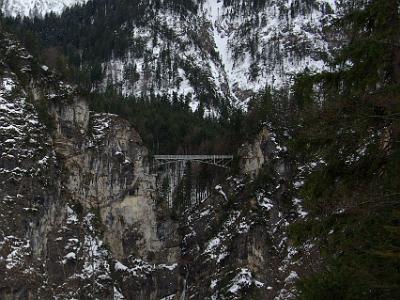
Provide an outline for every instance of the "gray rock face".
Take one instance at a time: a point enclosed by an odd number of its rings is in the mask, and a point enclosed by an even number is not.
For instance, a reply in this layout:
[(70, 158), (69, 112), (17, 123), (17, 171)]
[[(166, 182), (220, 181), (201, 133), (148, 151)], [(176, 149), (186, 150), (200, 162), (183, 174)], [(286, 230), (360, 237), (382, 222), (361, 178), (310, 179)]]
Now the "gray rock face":
[(270, 139), (272, 134), (264, 127), (252, 143), (247, 142), (247, 143), (242, 145), (241, 149), (239, 149), (239, 155), (241, 158), (240, 165), (242, 173), (250, 176), (253, 178), (258, 175), (264, 164), (268, 161), (268, 156), (264, 154), (267, 147), (271, 147), (271, 143)]

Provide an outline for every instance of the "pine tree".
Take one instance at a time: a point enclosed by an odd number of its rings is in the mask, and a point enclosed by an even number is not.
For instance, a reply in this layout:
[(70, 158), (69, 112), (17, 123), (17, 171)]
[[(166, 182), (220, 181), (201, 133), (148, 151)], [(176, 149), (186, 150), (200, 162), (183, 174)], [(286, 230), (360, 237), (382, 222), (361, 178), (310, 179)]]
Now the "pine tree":
[(340, 81), (343, 85), (341, 93), (346, 95), (355, 96), (363, 96), (369, 98), (368, 94), (372, 93), (374, 98), (385, 97), (394, 88), (398, 93), (398, 85), (400, 82), (400, 35), (399, 0), (372, 0), (368, 1), (356, 0), (351, 2), (348, 8), (348, 13), (336, 24), (341, 27), (344, 32), (345, 36), (349, 38), (349, 42), (339, 53), (334, 61), (335, 65), (340, 67), (335, 79)]

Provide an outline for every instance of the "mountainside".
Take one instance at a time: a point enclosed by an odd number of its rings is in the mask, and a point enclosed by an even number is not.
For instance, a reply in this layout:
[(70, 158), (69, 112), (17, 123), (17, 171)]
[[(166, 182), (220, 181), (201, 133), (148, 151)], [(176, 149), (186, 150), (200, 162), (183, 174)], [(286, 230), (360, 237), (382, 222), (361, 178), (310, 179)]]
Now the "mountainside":
[(116, 88), (125, 95), (162, 94), (191, 94), (196, 98), (191, 102), (194, 110), (200, 102), (207, 108), (215, 108), (226, 103), (226, 99), (236, 106), (267, 86), (278, 88), (291, 86), (294, 76), (306, 70), (313, 72), (324, 69), (331, 50), (335, 47), (337, 36), (328, 32), (326, 27), (334, 20), (339, 9), (334, 0), (290, 1), (213, 1), (142, 1), (138, 2), (95, 0), (83, 6), (67, 10), (60, 20), (52, 16), (28, 25), (24, 30), (32, 29), (48, 47), (60, 47), (77, 68), (88, 67), (89, 80), (96, 89)]
[(332, 41), (326, 36), (325, 26), (330, 25), (335, 16), (337, 9), (335, 1), (213, 1), (209, 0), (201, 4), (201, 9), (212, 28), (212, 36), (226, 73), (232, 91), (237, 93), (248, 90), (253, 91), (262, 90), (267, 85), (277, 88), (290, 85), (294, 75), (303, 72), (306, 68), (313, 72), (322, 70), (325, 65), (324, 58), (330, 53)]
[(15, 16), (28, 17), (43, 16), (47, 13), (53, 12), (54, 13), (61, 14), (65, 8), (70, 7), (74, 5), (86, 3), (89, 0), (3, 0), (0, 1), (1, 11), (6, 15), (17, 17)]
[[(317, 1), (231, 0), (222, 1), (96, 0), (42, 17), (18, 18), (0, 16), (0, 274), (0, 299), (11, 300), (51, 299), (208, 300), (320, 300), (400, 299), (400, 56), (400, 0)], [(263, 83), (273, 79), (276, 88), (262, 88)], [(289, 70), (301, 72), (292, 81)], [(246, 77), (249, 69), (254, 76), (253, 81)], [(329, 57), (329, 69), (321, 61)], [(258, 74), (263, 69), (276, 75)], [(335, 19), (334, 26), (324, 27)]]

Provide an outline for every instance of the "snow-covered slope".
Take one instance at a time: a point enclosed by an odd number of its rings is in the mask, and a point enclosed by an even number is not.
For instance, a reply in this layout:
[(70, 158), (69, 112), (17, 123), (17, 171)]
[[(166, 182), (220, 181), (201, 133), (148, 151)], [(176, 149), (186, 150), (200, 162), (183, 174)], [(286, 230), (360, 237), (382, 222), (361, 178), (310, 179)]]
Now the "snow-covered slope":
[(213, 27), (212, 31), (217, 50), (225, 69), (232, 91), (257, 90), (263, 89), (267, 84), (278, 88), (289, 85), (293, 75), (303, 71), (307, 68), (311, 71), (321, 70), (325, 65), (323, 58), (329, 51), (330, 46), (323, 29), (335, 18), (336, 0), (316, 0), (312, 1), (296, 0), (277, 0), (267, 1), (256, 8), (252, 1), (229, 1), (227, 6), (220, 0), (205, 0), (202, 11)]
[[(145, 25), (141, 25), (132, 32), (133, 40), (146, 42), (145, 54), (141, 55), (134, 51), (129, 51), (123, 59), (112, 59), (104, 64), (106, 76), (105, 83), (120, 86), (124, 94), (140, 94), (147, 90), (151, 90), (157, 93), (171, 93), (186, 94), (191, 93), (198, 96), (208, 89), (209, 94), (228, 98), (237, 103), (246, 99), (255, 92), (262, 90), (267, 85), (279, 88), (290, 86), (295, 75), (305, 70), (318, 71), (325, 68), (324, 58), (328, 57), (333, 45), (331, 38), (326, 32), (326, 28), (336, 16), (337, 6), (335, 0), (271, 0), (254, 7), (254, 1), (237, 1), (207, 0), (198, 2), (197, 12), (188, 12), (186, 17), (182, 18), (173, 11), (162, 9), (154, 12), (156, 17)], [(133, 68), (137, 74), (135, 81), (126, 80), (128, 67)], [(173, 33), (168, 36), (155, 32), (153, 28), (162, 28), (166, 32)], [(172, 57), (169, 66), (165, 63), (165, 52)]]
[(42, 16), (48, 13), (53, 12), (59, 15), (66, 7), (70, 7), (77, 4), (82, 4), (87, 2), (89, 0), (3, 0), (1, 7), (2, 11), (8, 16)]
[[(159, 10), (145, 15), (146, 21), (144, 26), (142, 21), (135, 25), (131, 34), (131, 43), (137, 47), (130, 47), (123, 57), (113, 58), (103, 64), (105, 79), (103, 83), (103, 88), (110, 86), (119, 87), (124, 95), (140, 95), (152, 92), (156, 94), (164, 94), (193, 95), (195, 99), (204, 94), (206, 106), (216, 106), (214, 102), (231, 96), (224, 67), (215, 48), (209, 24), (199, 15), (188, 12), (188, 17), (182, 19), (170, 10)], [(192, 109), (196, 109), (199, 102), (195, 100), (191, 102)], [(138, 45), (142, 45), (142, 50), (138, 51)]]
[[(256, 92), (264, 89), (267, 85), (278, 88), (291, 86), (295, 75), (305, 70), (318, 71), (326, 67), (324, 60), (333, 48), (335, 35), (327, 32), (326, 27), (336, 18), (339, 8), (336, 0), (270, 0), (266, 1), (240, 0), (193, 0), (178, 5), (176, 1), (170, 0), (159, 1), (145, 0), (130, 3), (129, 9), (141, 13), (124, 16), (123, 12), (116, 14), (117, 8), (126, 6), (125, 1), (115, 0), (111, 3), (97, 3), (93, 0), (93, 9), (89, 6), (85, 11), (85, 18), (92, 21), (81, 24), (90, 32), (90, 26), (95, 27), (110, 23), (107, 33), (94, 35), (96, 40), (113, 41), (113, 47), (107, 56), (93, 58), (93, 49), (88, 45), (76, 52), (80, 57), (85, 57), (91, 61), (82, 62), (89, 64), (101, 62), (103, 78), (94, 82), (94, 88), (104, 90), (110, 86), (117, 89), (125, 95), (162, 94), (192, 95), (191, 106), (195, 109), (201, 103), (207, 110), (226, 104), (226, 99), (235, 105), (240, 105)], [(4, 0), (3, 9), (7, 14), (42, 15), (48, 11), (60, 12), (65, 6), (82, 3), (88, 0), (64, 0), (60, 1), (48, 0)], [(75, 41), (71, 44), (80, 44), (80, 41)], [(52, 26), (50, 22), (42, 26)], [(76, 23), (76, 18), (69, 21)], [(99, 10), (104, 10), (100, 15)], [(104, 14), (104, 18), (98, 16)]]

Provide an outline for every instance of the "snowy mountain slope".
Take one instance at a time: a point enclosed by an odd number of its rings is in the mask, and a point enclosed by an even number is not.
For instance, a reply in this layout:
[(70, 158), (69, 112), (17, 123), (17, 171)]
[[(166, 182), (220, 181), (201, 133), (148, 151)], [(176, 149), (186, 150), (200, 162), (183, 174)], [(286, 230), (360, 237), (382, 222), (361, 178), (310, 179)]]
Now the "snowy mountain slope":
[[(336, 16), (335, 12), (337, 8), (334, 0), (296, 1), (289, 0), (281, 1), (269, 1), (256, 8), (248, 1), (230, 1), (208, 0), (199, 2), (197, 13), (188, 12), (187, 18), (181, 18), (172, 10), (155, 10), (155, 18), (147, 24), (134, 29), (132, 35), (134, 40), (141, 39), (145, 41), (146, 54), (138, 57), (136, 51), (129, 51), (123, 59), (116, 60), (112, 59), (104, 65), (107, 83), (120, 86), (124, 94), (140, 94), (149, 89), (158, 93), (171, 93), (186, 94), (191, 93), (198, 96), (205, 92), (197, 87), (200, 78), (208, 78), (206, 88), (218, 97), (224, 96), (234, 100), (244, 100), (254, 92), (260, 91), (268, 85), (278, 88), (290, 86), (294, 75), (306, 70), (319, 71), (325, 67), (324, 59), (328, 56), (332, 46), (326, 35), (325, 28)], [(133, 83), (126, 79), (126, 74), (132, 63), (137, 76)], [(165, 35), (159, 35), (154, 30), (156, 24), (161, 24), (166, 32), (172, 33), (173, 39)], [(170, 65), (166, 66), (161, 57), (166, 51), (173, 57)], [(157, 42), (152, 38), (157, 35)], [(158, 76), (158, 83), (153, 79)]]
[(89, 0), (4, 0), (2, 1), (1, 9), (5, 15), (10, 16), (26, 16), (30, 17), (35, 16), (42, 16), (48, 13), (53, 12), (59, 15), (66, 7), (70, 7), (74, 5), (86, 3)]
[(323, 58), (330, 49), (329, 41), (325, 37), (324, 28), (336, 17), (335, 13), (337, 9), (335, 0), (324, 0), (304, 1), (300, 0), (268, 1), (256, 8), (251, 1), (230, 1), (228, 5), (224, 5), (225, 1), (206, 0), (202, 6), (202, 11), (213, 27), (213, 37), (225, 69), (231, 89), (236, 92), (246, 90), (259, 90), (264, 88), (266, 84), (279, 88), (290, 84), (292, 75), (302, 72), (307, 68), (311, 71), (321, 70), (325, 65)]
[[(190, 21), (176, 22), (176, 18), (168, 12), (159, 13), (160, 20), (174, 20), (175, 22), (166, 22), (170, 30), (177, 32), (177, 36), (181, 37), (182, 29), (198, 28), (197, 34), (202, 36), (199, 44), (185, 49), (188, 53), (184, 52), (183, 57), (194, 54), (195, 62), (202, 65), (208, 71), (208, 75), (216, 90), (222, 92), (226, 95), (245, 99), (248, 91), (258, 91), (264, 88), (267, 84), (279, 88), (290, 85), (293, 75), (305, 70), (318, 71), (325, 67), (324, 58), (330, 50), (331, 46), (326, 37), (324, 29), (335, 17), (336, 4), (334, 0), (306, 1), (270, 1), (256, 11), (250, 5), (244, 6), (235, 0), (225, 6), (223, 1), (208, 0), (200, 4), (197, 15), (191, 16)], [(181, 74), (183, 78), (183, 88), (177, 86), (172, 90), (182, 93), (192, 92), (193, 85), (186, 81), (185, 74)], [(210, 54), (215, 52), (218, 57), (204, 57), (201, 47), (207, 43), (211, 43), (213, 49), (207, 49)], [(228, 83), (229, 89), (222, 85), (220, 81)], [(178, 55), (183, 55), (178, 49)], [(158, 51), (156, 46), (153, 51)]]
[[(145, 25), (137, 24), (131, 34), (131, 45), (142, 45), (143, 50), (139, 52), (135, 46), (129, 48), (123, 58), (113, 58), (103, 64), (105, 79), (102, 85), (103, 89), (108, 86), (119, 87), (124, 95), (134, 95), (138, 96), (152, 92), (156, 94), (166, 94), (191, 95), (199, 97), (203, 95), (207, 98), (205, 106), (216, 106), (212, 104), (219, 99), (230, 98), (230, 92), (224, 68), (213, 46), (213, 40), (209, 34), (208, 27), (201, 17), (190, 13), (188, 18), (179, 18), (171, 11), (159, 10), (146, 16), (147, 21)], [(196, 109), (199, 101), (192, 101), (191, 106)]]
[[(81, 60), (78, 64), (86, 64), (91, 68), (93, 63), (101, 65), (101, 80), (92, 83), (94, 89), (105, 90), (109, 87), (115, 88), (125, 95), (173, 94), (187, 96), (194, 110), (201, 103), (207, 110), (227, 104), (226, 98), (233, 105), (242, 105), (255, 93), (264, 89), (267, 85), (277, 88), (284, 88), (291, 85), (295, 75), (306, 70), (313, 72), (325, 68), (325, 61), (337, 42), (335, 34), (327, 32), (327, 25), (331, 24), (340, 10), (340, 6), (336, 0), (272, 0), (268, 1), (236, 0), (225, 1), (219, 0), (195, 0), (182, 3), (170, 0), (150, 0), (135, 2), (93, 0), (91, 4), (71, 11), (61, 17), (66, 21), (60, 21), (59, 28), (65, 28), (65, 24), (81, 22), (77, 27), (82, 38), (70, 41), (66, 39), (61, 45), (56, 39), (51, 46), (64, 48), (71, 45), (78, 45), (73, 59), (79, 56)], [(44, 10), (39, 10), (39, 14), (43, 14), (57, 2), (44, 1), (34, 3), (47, 3)], [(94, 57), (98, 46), (105, 48), (106, 55)], [(65, 4), (83, 3), (85, 1), (63, 0)], [(41, 25), (41, 29), (52, 25), (52, 20)], [(48, 42), (48, 36), (45, 32), (42, 40)], [(3, 5), (3, 9), (12, 2), (7, 0)], [(103, 32), (97, 32), (95, 28), (104, 28)], [(86, 38), (87, 33), (92, 33), (91, 38)], [(92, 44), (87, 44), (87, 40), (93, 40)], [(57, 32), (63, 35), (70, 32)], [(71, 39), (77, 38), (72, 34)], [(15, 6), (20, 2), (13, 2)]]

